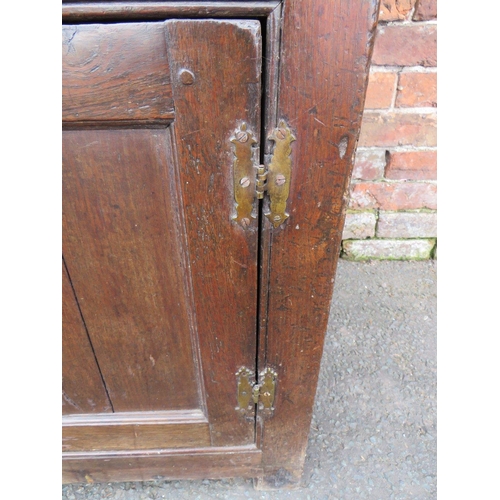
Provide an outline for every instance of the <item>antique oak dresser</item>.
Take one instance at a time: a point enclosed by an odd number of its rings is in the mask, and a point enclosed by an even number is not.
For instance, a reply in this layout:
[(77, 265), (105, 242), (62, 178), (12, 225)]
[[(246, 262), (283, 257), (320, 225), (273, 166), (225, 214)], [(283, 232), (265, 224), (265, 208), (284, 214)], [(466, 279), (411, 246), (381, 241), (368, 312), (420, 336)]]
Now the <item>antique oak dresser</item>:
[(378, 0), (268, 0), (264, 1), (155, 1), (63, 2), (63, 474), (65, 483), (186, 478), (252, 477), (259, 488), (287, 488), (300, 483), (344, 219), (345, 202), (360, 126), (378, 9)]

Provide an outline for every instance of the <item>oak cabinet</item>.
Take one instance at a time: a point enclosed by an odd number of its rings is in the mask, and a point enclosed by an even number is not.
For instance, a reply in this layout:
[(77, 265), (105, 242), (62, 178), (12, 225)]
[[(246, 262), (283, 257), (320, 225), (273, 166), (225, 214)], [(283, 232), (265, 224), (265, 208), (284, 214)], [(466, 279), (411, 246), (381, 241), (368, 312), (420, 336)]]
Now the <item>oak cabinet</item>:
[(343, 223), (344, 205), (361, 119), (377, 11), (377, 1), (283, 1), (252, 2), (97, 2), (63, 3), (63, 469), (66, 482), (243, 476), (256, 478), (262, 488), (294, 486), (301, 476)]

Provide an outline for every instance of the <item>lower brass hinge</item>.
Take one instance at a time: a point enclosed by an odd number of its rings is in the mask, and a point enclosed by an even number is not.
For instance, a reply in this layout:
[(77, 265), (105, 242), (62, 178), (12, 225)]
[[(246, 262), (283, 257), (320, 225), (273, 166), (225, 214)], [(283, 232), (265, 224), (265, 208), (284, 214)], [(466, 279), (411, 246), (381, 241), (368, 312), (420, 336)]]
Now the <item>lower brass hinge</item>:
[(235, 131), (231, 141), (234, 146), (233, 181), (236, 215), (232, 218), (244, 228), (248, 228), (255, 217), (253, 204), (255, 199), (263, 199), (267, 191), (269, 198), (269, 206), (267, 212), (264, 214), (275, 228), (281, 225), (290, 215), (286, 212), (286, 205), (290, 191), (291, 169), (291, 143), (296, 140), (290, 129), (282, 119), (277, 126), (267, 138), (275, 142), (274, 150), (267, 171), (264, 165), (254, 165), (253, 159), (255, 155), (254, 147), (257, 143), (253, 133), (247, 129), (246, 123), (242, 123)]
[(246, 367), (241, 367), (236, 374), (237, 380), (237, 399), (238, 405), (236, 409), (244, 414), (254, 411), (256, 405), (258, 405), (258, 410), (266, 415), (270, 415), (275, 410), (273, 405), (275, 394), (277, 378), (277, 374), (272, 368), (267, 368), (260, 373), (259, 378), (259, 382), (255, 382), (255, 373)]

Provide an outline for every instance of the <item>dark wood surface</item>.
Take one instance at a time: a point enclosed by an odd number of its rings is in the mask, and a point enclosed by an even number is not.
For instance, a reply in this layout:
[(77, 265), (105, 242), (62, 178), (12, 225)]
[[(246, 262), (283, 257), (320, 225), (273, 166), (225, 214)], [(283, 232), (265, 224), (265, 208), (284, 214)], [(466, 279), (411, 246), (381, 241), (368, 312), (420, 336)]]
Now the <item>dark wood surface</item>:
[(107, 2), (65, 2), (62, 6), (62, 16), (64, 22), (93, 21), (149, 20), (177, 17), (253, 17), (268, 16), (281, 2), (273, 0), (267, 1), (244, 1), (153, 1), (145, 2), (135, 1), (125, 2), (121, 1)]
[(185, 250), (182, 245), (182, 232), (178, 217), (179, 201), (175, 192), (175, 178), (169, 145), (169, 130), (132, 130), (99, 130), (65, 131), (63, 137), (63, 252), (98, 361), (115, 411), (138, 411), (195, 409), (204, 403), (200, 400), (198, 371), (193, 362), (195, 350), (190, 336), (192, 308), (186, 277)]
[[(230, 139), (236, 127), (245, 121), (258, 137), (260, 128), (261, 56), (260, 25), (259, 21), (173, 20), (163, 24), (175, 105), (175, 120), (168, 128), (106, 128), (108, 115), (101, 116), (101, 129), (76, 129), (63, 131), (63, 250), (78, 302), (116, 414), (65, 418), (63, 425), (67, 461), (75, 450), (90, 452), (82, 461), (97, 459), (99, 453), (141, 450), (253, 445), (255, 424), (236, 412), (236, 371), (242, 366), (255, 366), (257, 286), (257, 222), (245, 230), (231, 219), (235, 211), (231, 177), (234, 150)], [(174, 422), (162, 417), (165, 411), (185, 412)], [(217, 460), (211, 465), (205, 457), (199, 467), (218, 470)], [(190, 416), (197, 409), (205, 420), (193, 422)], [(218, 461), (228, 470), (231, 458)], [(135, 421), (129, 419), (130, 411), (139, 414)], [(92, 82), (93, 72), (86, 70), (87, 79)], [(113, 36), (117, 26), (108, 25)], [(102, 35), (107, 25), (99, 28)]]
[(156, 450), (148, 452), (142, 451), (134, 453), (127, 452), (99, 453), (67, 453), (63, 465), (63, 483), (84, 483), (118, 481), (136, 481), (184, 479), (224, 478), (237, 476), (242, 477), (254, 477), (259, 474), (262, 452), (254, 446), (215, 448), (170, 450), (166, 452), (161, 450)]
[[(265, 74), (264, 103), (264, 132), (261, 150), (261, 161), (267, 168), (271, 160), (274, 142), (268, 139), (278, 123), (277, 114), (277, 106), (281, 37), (282, 4), (268, 16), (266, 23), (266, 63), (263, 69)], [(270, 224), (260, 223), (259, 278), (259, 314), (257, 326), (258, 328), (259, 350), (257, 354), (257, 373), (266, 368), (264, 355), (266, 348), (265, 344), (267, 327), (268, 314), (269, 265), (272, 233)], [(267, 200), (262, 200), (260, 207), (260, 219), (265, 218), (263, 214), (264, 210), (268, 205)]]
[[(176, 113), (176, 120), (172, 126), (178, 161), (192, 283), (196, 306), (196, 319), (207, 399), (208, 414), (212, 432), (212, 444), (219, 446), (254, 443), (254, 426), (236, 412), (236, 372), (241, 366), (254, 367), (256, 348), (257, 264), (258, 225), (255, 221), (245, 230), (231, 218), (235, 213), (232, 172), (233, 146), (230, 140), (235, 130), (244, 120), (259, 140), (260, 124), (261, 61), (260, 23), (256, 21), (235, 21), (207, 20), (179, 21), (174, 20), (165, 22)], [(186, 69), (194, 75), (194, 82), (191, 86), (182, 84), (182, 74)]]
[(64, 334), (62, 340), (62, 372), (63, 376), (62, 389), (62, 414), (87, 413), (96, 413), (111, 412), (112, 408), (104, 387), (99, 370), (74, 294), (65, 266), (63, 261), (62, 268), (62, 322)]
[(63, 451), (68, 452), (96, 450), (103, 451), (154, 449), (206, 447), (210, 446), (210, 435), (208, 422), (204, 414), (199, 410), (185, 411), (153, 412), (118, 413), (91, 415), (73, 415), (69, 417), (63, 418)]
[(159, 23), (132, 23), (115, 25), (75, 25), (63, 26), (62, 57), (63, 65), (62, 105), (64, 122), (111, 121), (121, 121), (142, 120), (148, 122), (174, 119), (173, 107), (163, 25)]
[(290, 197), (287, 204), (290, 216), (285, 225), (273, 230), (269, 282), (269, 302), (267, 335), (261, 341), (263, 363), (277, 370), (279, 379), (276, 396), (274, 417), (264, 421), (262, 441), (263, 463), (266, 473), (263, 483), (267, 487), (285, 487), (299, 479), (304, 461), (337, 261), (339, 254), (346, 198), (364, 103), (369, 65), (378, 10), (378, 1), (353, 0), (349, 1), (288, 0), (284, 3), (278, 102), (278, 119), (285, 119), (297, 138), (292, 144), (292, 176)]
[[(87, 262), (74, 271), (68, 257), (68, 267), (91, 339), (95, 315), (85, 313), (88, 292), (80, 294), (79, 287), (95, 292), (104, 307), (110, 307), (110, 298), (145, 285), (135, 268), (153, 269), (152, 276), (167, 270), (180, 286), (183, 307), (174, 320), (188, 325), (188, 333), (178, 334), (182, 352), (178, 367), (191, 356), (192, 375), (184, 378), (199, 381), (178, 397), (192, 397), (175, 406), (153, 407), (158, 410), (201, 411), (209, 421), (211, 447), (203, 447), (203, 422), (194, 422), (193, 435), (200, 431), (199, 444), (188, 451), (169, 429), (164, 432), (168, 449), (149, 451), (150, 436), (132, 449), (126, 449), (137, 424), (125, 418), (104, 451), (83, 451), (87, 435), (73, 434), (81, 451), (66, 452), (64, 466), (66, 482), (219, 477), (258, 477), (258, 488), (285, 488), (297, 485), (302, 472), (344, 218), (345, 202), (361, 120), (378, 7), (377, 0), (285, 0), (283, 6), (275, 2), (149, 2), (73, 3), (64, 5), (65, 19), (116, 21), (188, 16), (265, 17), (266, 64), (262, 67), (258, 21), (170, 20), (163, 24), (166, 42), (168, 88), (173, 104), (163, 123), (171, 123), (167, 129), (152, 129), (162, 125), (150, 117), (89, 117), (87, 121), (67, 119), (80, 129), (64, 132), (72, 169), (69, 185), (77, 204), (69, 210), (77, 221), (72, 252), (92, 253), (92, 260), (107, 259), (103, 276), (91, 277), (92, 285), (83, 283), (89, 273)], [(297, 139), (292, 145), (292, 175), (287, 222), (275, 230), (264, 216), (260, 229), (255, 221), (246, 230), (232, 221), (234, 209), (231, 135), (244, 120), (258, 138), (261, 131), (266, 135), (284, 118)], [(256, 428), (235, 411), (235, 371), (242, 366), (275, 369), (278, 375), (274, 416), (258, 415)], [(143, 382), (152, 378), (152, 387), (169, 374), (165, 365), (157, 380), (145, 349), (133, 350), (130, 343), (130, 359), (143, 368)], [(139, 333), (149, 323), (138, 315), (123, 317), (122, 300), (109, 314), (121, 331), (137, 323)], [(127, 207), (118, 235), (110, 221), (112, 198), (117, 195)], [(175, 309), (164, 279), (152, 280), (167, 307), (168, 312)], [(268, 164), (274, 143), (263, 138), (256, 156)], [(100, 246), (100, 237), (110, 249), (123, 238), (141, 255), (120, 248), (116, 254)], [(147, 232), (136, 235), (133, 222), (140, 215), (152, 219)], [(132, 291), (128, 304), (150, 302), (144, 310), (149, 318), (152, 300)], [(172, 225), (178, 229), (174, 251), (159, 235), (172, 234)], [(83, 228), (94, 240), (87, 249), (78, 249)], [(109, 430), (114, 416), (98, 415), (93, 420)], [(167, 193), (160, 202), (149, 204), (146, 194), (158, 187), (155, 196)], [(262, 68), (265, 80), (263, 122), (260, 110)], [(80, 427), (74, 423), (80, 416), (68, 416), (67, 432)], [(150, 411), (148, 397), (154, 393), (148, 385), (142, 415)], [(175, 321), (158, 313), (149, 324)], [(113, 130), (82, 130), (88, 123)], [(92, 427), (90, 414), (83, 419), (80, 429)], [(78, 156), (91, 159), (91, 167), (80, 166)], [(91, 215), (85, 213), (92, 204), (101, 208)], [(116, 363), (123, 358), (113, 353), (108, 361)], [(152, 335), (145, 341), (154, 343), (161, 337)], [(167, 381), (167, 392), (179, 382)], [(103, 165), (97, 166), (97, 158), (108, 158)], [(107, 107), (105, 99), (99, 104), (101, 111)]]

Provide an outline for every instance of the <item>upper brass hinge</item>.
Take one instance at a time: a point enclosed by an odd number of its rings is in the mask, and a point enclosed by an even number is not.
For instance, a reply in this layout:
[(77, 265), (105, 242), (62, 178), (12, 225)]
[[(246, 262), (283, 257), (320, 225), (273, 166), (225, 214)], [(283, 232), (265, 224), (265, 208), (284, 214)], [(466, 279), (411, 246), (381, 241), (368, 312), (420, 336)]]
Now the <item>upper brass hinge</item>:
[(258, 382), (255, 381), (255, 373), (247, 368), (241, 367), (236, 374), (237, 380), (237, 400), (238, 406), (235, 408), (244, 414), (254, 411), (256, 404), (261, 413), (265, 415), (271, 415), (274, 410), (274, 401), (277, 379), (277, 374), (272, 368), (267, 368), (260, 373)]
[(241, 124), (239, 128), (235, 131), (231, 141), (234, 145), (234, 161), (233, 165), (234, 189), (234, 196), (236, 204), (236, 214), (233, 218), (245, 229), (250, 226), (252, 219), (255, 219), (253, 203), (255, 199), (263, 199), (267, 191), (269, 198), (269, 207), (265, 215), (274, 227), (280, 226), (289, 216), (286, 210), (286, 204), (289, 196), (291, 175), (291, 143), (296, 140), (290, 129), (282, 119), (277, 126), (267, 138), (275, 142), (275, 146), (267, 172), (265, 165), (254, 165), (253, 158), (253, 145), (257, 143), (253, 133), (247, 129), (246, 123)]

